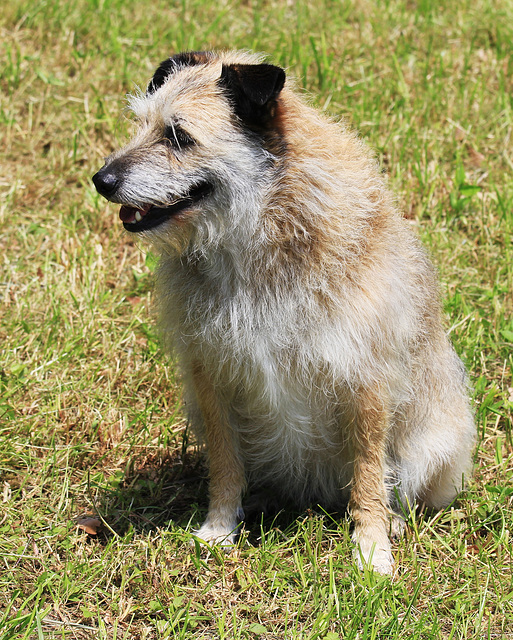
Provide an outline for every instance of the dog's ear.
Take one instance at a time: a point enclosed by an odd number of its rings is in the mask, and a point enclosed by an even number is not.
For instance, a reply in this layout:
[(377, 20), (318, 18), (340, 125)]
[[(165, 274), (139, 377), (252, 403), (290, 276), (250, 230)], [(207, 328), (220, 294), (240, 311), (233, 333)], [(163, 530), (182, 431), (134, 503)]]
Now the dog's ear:
[(249, 126), (264, 127), (272, 118), (274, 114), (277, 98), (285, 83), (285, 71), (279, 67), (268, 64), (238, 64), (234, 65), (223, 65), (219, 82), (226, 90), (233, 103), (235, 112), (240, 119)]
[(161, 63), (155, 72), (152, 78), (149, 83), (146, 91), (147, 95), (155, 93), (166, 81), (168, 76), (172, 73), (174, 66), (174, 62), (172, 58), (168, 58)]
[(167, 80), (168, 77), (179, 69), (188, 66), (192, 66), (207, 63), (211, 56), (208, 52), (200, 51), (190, 51), (176, 54), (165, 60), (158, 67), (148, 85), (146, 93), (149, 95), (156, 92)]

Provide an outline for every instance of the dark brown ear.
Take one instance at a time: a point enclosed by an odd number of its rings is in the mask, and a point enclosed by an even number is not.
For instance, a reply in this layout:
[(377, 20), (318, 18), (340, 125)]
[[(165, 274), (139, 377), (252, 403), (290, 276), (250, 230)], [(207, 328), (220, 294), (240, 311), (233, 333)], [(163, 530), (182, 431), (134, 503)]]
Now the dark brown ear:
[(158, 67), (148, 85), (147, 90), (147, 94), (149, 95), (155, 92), (165, 83), (169, 76), (182, 67), (197, 65), (207, 63), (211, 56), (208, 52), (198, 51), (190, 51), (176, 54), (165, 60)]
[(220, 83), (226, 90), (233, 104), (236, 115), (245, 123), (251, 126), (262, 127), (272, 118), (277, 98), (285, 83), (285, 71), (279, 67), (268, 64), (251, 65), (242, 64), (240, 65), (223, 65), (220, 79)]

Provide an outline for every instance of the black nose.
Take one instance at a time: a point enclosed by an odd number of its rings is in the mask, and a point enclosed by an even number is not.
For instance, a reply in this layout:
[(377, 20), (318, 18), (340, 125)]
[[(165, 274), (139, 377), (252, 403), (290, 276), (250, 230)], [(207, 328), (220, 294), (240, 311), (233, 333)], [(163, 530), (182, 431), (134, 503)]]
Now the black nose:
[(114, 194), (120, 183), (120, 180), (116, 173), (109, 167), (104, 167), (93, 176), (92, 180), (98, 192), (104, 197), (108, 198)]

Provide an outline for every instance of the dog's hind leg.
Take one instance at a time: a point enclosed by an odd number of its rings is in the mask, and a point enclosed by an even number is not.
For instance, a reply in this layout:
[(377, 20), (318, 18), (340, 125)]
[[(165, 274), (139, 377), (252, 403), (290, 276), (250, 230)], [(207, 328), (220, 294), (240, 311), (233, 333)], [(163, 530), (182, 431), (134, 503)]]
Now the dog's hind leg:
[(470, 447), (463, 446), (460, 452), (449, 462), (445, 463), (431, 479), (427, 487), (421, 495), (421, 501), (428, 507), (440, 509), (451, 503), (462, 490), (465, 486), (465, 480), (470, 476), (471, 462), (471, 454)]
[(216, 393), (215, 389), (202, 365), (198, 363), (193, 366), (192, 377), (198, 405), (203, 417), (208, 455), (210, 484), (209, 489), (210, 499), (207, 517), (200, 529), (195, 532), (196, 536), (208, 543), (229, 546), (234, 544), (238, 526), (243, 515), (241, 504), (242, 495), (245, 487), (245, 478), (243, 465), (239, 452), (238, 442), (226, 412)]
[(381, 574), (389, 574), (393, 572), (394, 564), (388, 532), (390, 527), (389, 522), (390, 511), (385, 483), (385, 448), (389, 418), (386, 402), (377, 391), (361, 390), (356, 396), (357, 404), (353, 424), (351, 424), (354, 455), (353, 477), (349, 507), (354, 523), (353, 541), (357, 544), (354, 554), (359, 566), (369, 565)]

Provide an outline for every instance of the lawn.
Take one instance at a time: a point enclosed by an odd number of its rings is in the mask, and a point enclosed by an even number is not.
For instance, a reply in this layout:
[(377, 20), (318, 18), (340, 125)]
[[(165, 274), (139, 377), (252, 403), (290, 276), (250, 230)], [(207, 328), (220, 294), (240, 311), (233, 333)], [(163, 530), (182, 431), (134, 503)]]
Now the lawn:
[[(513, 638), (513, 314), (513, 5), (510, 0), (321, 0), (317, 2), (278, 0), (153, 0), (9, 0), (0, 15), (0, 457), (0, 640), (56, 638), (155, 639), (426, 639)], [(394, 551), (399, 570), (393, 580), (356, 570), (351, 563), (350, 520), (317, 509), (302, 513), (282, 512), (273, 521), (255, 517), (247, 523), (238, 549), (231, 555), (199, 548), (189, 534), (204, 516), (207, 500), (206, 468), (182, 412), (180, 382), (156, 332), (152, 279), (156, 258), (121, 229), (116, 208), (98, 196), (89, 178), (132, 130), (124, 96), (148, 81), (159, 62), (178, 50), (239, 47), (268, 53), (270, 60), (287, 68), (321, 110), (352, 123), (375, 150), (403, 212), (428, 247), (439, 270), (449, 332), (471, 375), (479, 437), (473, 479), (457, 503), (440, 513), (416, 513)], [(91, 515), (101, 520), (96, 536), (77, 526), (77, 518)]]

